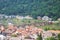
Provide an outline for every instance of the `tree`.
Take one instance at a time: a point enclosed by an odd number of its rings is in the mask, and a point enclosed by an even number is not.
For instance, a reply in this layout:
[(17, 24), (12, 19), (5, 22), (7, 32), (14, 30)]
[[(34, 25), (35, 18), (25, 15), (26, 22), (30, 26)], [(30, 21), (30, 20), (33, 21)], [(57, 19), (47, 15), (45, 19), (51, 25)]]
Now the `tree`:
[(42, 35), (41, 34), (39, 35), (38, 36), (37, 40), (42, 40)]
[(60, 40), (60, 34), (58, 34), (58, 40)]

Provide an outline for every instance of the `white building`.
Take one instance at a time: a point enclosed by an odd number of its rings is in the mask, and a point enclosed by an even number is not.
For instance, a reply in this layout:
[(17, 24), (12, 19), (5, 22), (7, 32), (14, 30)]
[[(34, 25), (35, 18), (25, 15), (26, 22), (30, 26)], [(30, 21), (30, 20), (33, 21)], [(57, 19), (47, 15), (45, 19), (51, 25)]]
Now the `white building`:
[(38, 15), (37, 19), (40, 20), (43, 18), (39, 16)]
[(17, 19), (24, 19), (24, 17), (22, 16), (16, 16)]
[(3, 19), (4, 18), (4, 14), (0, 14), (0, 19)]
[(51, 21), (53, 19), (48, 17), (48, 16), (44, 16), (43, 15), (42, 20), (47, 21)]
[(29, 16), (26, 16), (23, 18), (28, 19), (33, 19), (33, 18)]
[(58, 18), (58, 21), (60, 21), (60, 18)]
[(5, 36), (1, 35), (0, 36), (0, 40), (5, 40), (7, 38)]

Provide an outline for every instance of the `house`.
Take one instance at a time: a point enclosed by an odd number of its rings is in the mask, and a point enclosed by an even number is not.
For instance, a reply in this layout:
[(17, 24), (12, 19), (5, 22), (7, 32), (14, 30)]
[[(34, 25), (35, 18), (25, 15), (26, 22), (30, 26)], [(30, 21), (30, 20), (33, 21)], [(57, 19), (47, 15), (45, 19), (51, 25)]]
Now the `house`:
[(58, 18), (58, 21), (60, 21), (60, 18)]
[(8, 23), (8, 27), (13, 27), (13, 24), (12, 23)]
[(6, 15), (4, 16), (6, 19), (10, 17)]
[(53, 37), (57, 38), (58, 34), (60, 34), (60, 30), (49, 30), (47, 31), (51, 32)]
[(17, 15), (16, 18), (19, 19), (24, 19), (24, 17), (22, 16)]
[(28, 16), (23, 17), (26, 19), (34, 19), (32, 17), (28, 15)]
[(4, 14), (0, 14), (0, 19), (3, 19), (4, 18)]
[(52, 33), (48, 31), (43, 31), (42, 35), (42, 39), (44, 40), (49, 37), (52, 37)]
[(44, 30), (40, 28), (38, 28), (37, 31), (38, 31), (38, 35), (40, 35)]
[(38, 16), (37, 18), (38, 20), (42, 20), (42, 17)]
[(6, 40), (6, 37), (4, 35), (0, 35), (0, 40)]
[(56, 33), (59, 34), (60, 32), (60, 30), (47, 30), (52, 33)]
[(39, 37), (38, 36), (37, 34), (30, 34), (32, 35), (28, 35), (33, 39), (35, 40)]
[(51, 20), (48, 16), (44, 16), (43, 15), (42, 20), (47, 21), (49, 21), (49, 18)]

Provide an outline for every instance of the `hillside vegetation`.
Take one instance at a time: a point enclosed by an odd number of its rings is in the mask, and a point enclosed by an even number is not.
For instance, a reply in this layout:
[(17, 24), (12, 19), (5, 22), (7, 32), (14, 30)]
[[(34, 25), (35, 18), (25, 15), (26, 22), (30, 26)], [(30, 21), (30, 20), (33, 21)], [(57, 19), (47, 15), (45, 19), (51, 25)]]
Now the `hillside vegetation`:
[(54, 19), (56, 19), (60, 17), (60, 0), (0, 0), (0, 14), (13, 15), (21, 15), (26, 16), (24, 15), (29, 15), (35, 18), (38, 16), (42, 16), (46, 15), (53, 18)]

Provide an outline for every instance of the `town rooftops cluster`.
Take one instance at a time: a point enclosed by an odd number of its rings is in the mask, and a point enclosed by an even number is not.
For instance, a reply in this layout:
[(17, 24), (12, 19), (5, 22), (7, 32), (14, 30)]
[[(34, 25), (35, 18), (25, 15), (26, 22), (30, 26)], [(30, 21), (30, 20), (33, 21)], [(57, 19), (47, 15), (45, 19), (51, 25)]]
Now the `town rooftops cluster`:
[[(22, 36), (23, 38), (28, 37), (30, 37), (36, 39), (38, 37), (36, 36), (42, 34), (42, 37), (43, 39), (49, 37), (54, 36), (51, 34), (55, 33), (53, 34), (59, 34), (60, 32), (60, 30), (50, 30), (46, 31), (41, 28), (38, 28), (33, 25), (27, 25), (23, 28), (24, 27), (18, 27), (10, 23), (9, 23), (7, 28), (6, 28), (2, 25), (0, 25), (0, 34), (6, 36), (11, 36), (11, 37), (15, 36), (18, 37)], [(13, 35), (14, 36), (12, 36), (12, 35)]]
[[(18, 36), (21, 34), (21, 35), (24, 35), (24, 36), (30, 35), (30, 34), (36, 34), (42, 32), (43, 30), (41, 28), (38, 28), (33, 26), (25, 26), (25, 28), (22, 28), (22, 27), (17, 27), (17, 26), (15, 26), (13, 24), (9, 24), (8, 27), (6, 28), (3, 25), (0, 26), (0, 30), (1, 32), (0, 33), (4, 35), (5, 34), (7, 36), (7, 35), (10, 35), (11, 36), (12, 34), (17, 34)], [(19, 35), (18, 34), (19, 34)]]

